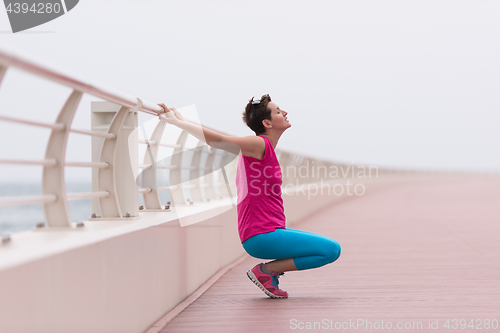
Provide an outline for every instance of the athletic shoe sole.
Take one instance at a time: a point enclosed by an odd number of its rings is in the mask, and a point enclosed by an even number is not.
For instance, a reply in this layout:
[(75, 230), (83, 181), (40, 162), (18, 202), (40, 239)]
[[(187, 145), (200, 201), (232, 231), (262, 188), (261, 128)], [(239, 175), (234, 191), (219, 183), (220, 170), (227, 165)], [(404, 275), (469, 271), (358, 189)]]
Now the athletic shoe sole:
[(254, 273), (250, 270), (247, 273), (248, 278), (256, 285), (267, 295), (272, 298), (288, 298), (288, 294), (287, 296), (279, 296), (272, 293), (265, 288), (262, 284), (256, 277)]

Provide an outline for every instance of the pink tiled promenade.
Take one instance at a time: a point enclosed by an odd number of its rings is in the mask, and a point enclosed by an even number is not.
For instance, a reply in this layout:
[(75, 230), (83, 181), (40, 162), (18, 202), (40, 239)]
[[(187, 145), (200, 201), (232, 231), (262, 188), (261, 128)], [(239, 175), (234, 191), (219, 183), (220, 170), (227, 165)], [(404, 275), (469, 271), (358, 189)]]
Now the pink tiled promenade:
[[(386, 331), (390, 323), (393, 331), (416, 332), (500, 332), (491, 328), (491, 321), (500, 319), (500, 178), (474, 176), (392, 185), (374, 190), (359, 198), (342, 201), (316, 213), (293, 227), (322, 234), (336, 239), (342, 245), (342, 255), (336, 262), (321, 268), (298, 272), (287, 272), (280, 280), (280, 287), (289, 292), (289, 299), (270, 299), (247, 278), (245, 272), (261, 260), (249, 257), (222, 277), (198, 299), (165, 326), (161, 332), (276, 332), (309, 331), (315, 326), (316, 330), (359, 331), (369, 332)], [(449, 328), (444, 327), (449, 318)]]

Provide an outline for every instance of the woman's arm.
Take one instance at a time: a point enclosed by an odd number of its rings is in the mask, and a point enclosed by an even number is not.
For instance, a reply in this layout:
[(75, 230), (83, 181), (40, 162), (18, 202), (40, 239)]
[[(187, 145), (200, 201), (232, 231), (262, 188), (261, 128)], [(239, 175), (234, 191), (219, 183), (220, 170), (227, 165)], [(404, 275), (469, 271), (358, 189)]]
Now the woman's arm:
[(200, 140), (215, 148), (226, 150), (236, 155), (241, 151), (242, 154), (246, 156), (259, 156), (265, 149), (265, 142), (256, 136), (238, 137), (228, 136), (217, 132), (186, 120), (179, 111), (174, 108), (168, 108), (163, 104), (157, 104), (165, 109), (165, 113), (159, 116), (160, 119), (176, 126), (186, 131)]

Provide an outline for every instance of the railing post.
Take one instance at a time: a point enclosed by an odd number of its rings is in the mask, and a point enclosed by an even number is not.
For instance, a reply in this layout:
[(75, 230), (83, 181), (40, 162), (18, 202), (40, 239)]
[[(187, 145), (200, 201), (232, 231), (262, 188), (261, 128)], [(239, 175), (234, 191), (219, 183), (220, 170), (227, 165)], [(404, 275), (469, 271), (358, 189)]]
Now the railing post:
[(235, 181), (236, 175), (232, 173), (231, 163), (237, 156), (228, 151), (223, 151), (222, 156), (220, 162), (219, 179), (219, 183), (224, 184), (220, 188), (225, 190), (220, 190), (220, 194), (223, 198), (228, 197), (232, 199), (236, 197), (236, 193), (232, 187), (232, 185)]
[(193, 150), (193, 155), (190, 166), (194, 168), (190, 170), (189, 184), (194, 186), (190, 189), (191, 199), (194, 202), (199, 202), (203, 201), (203, 197), (201, 189), (201, 175), (200, 171), (201, 157), (204, 150), (208, 149), (208, 145), (203, 141), (199, 141), (197, 145)]
[(67, 142), (73, 118), (79, 103), (83, 94), (79, 91), (73, 90), (59, 114), (55, 123), (66, 125), (63, 130), (52, 130), (47, 146), (45, 157), (46, 160), (54, 159), (58, 164), (54, 166), (43, 166), (42, 191), (43, 195), (57, 195), (56, 201), (44, 203), (44, 211), (47, 227), (71, 227), (71, 219), (66, 196), (65, 179), (64, 175), (65, 167), (65, 159)]
[(109, 168), (93, 170), (92, 177), (92, 185), (93, 191), (108, 191), (110, 196), (93, 200), (93, 213), (97, 216), (105, 218), (122, 218), (127, 216), (134, 217), (139, 216), (138, 199), (138, 188), (133, 171), (138, 169), (138, 141), (137, 132), (138, 116), (133, 108), (123, 107), (110, 102), (92, 102), (92, 130), (110, 133), (115, 135), (115, 139), (104, 139), (97, 137), (92, 137), (92, 162), (108, 162)]
[(203, 171), (204, 177), (203, 175), (204, 188), (205, 196), (207, 200), (212, 200), (216, 199), (215, 187), (214, 176), (214, 168), (215, 148), (211, 147), (207, 148), (207, 152), (208, 156), (207, 156), (205, 164), (205, 168)]
[(186, 204), (186, 201), (182, 184), (182, 175), (183, 157), (183, 153), (186, 141), (189, 134), (183, 130), (179, 136), (177, 142), (178, 147), (174, 149), (171, 160), (170, 164), (178, 167), (170, 170), (169, 177), (169, 186), (176, 185), (175, 189), (170, 190), (172, 200), (174, 205), (182, 205)]
[(226, 165), (225, 169), (228, 175), (230, 188), (232, 192), (232, 196), (235, 200), (236, 203), (237, 192), (236, 183), (236, 179), (237, 167), (240, 153), (237, 155), (233, 155), (235, 154), (230, 153), (230, 157), (229, 161)]
[[(215, 188), (217, 189), (218, 193), (215, 194), (218, 195), (219, 199), (221, 199), (228, 196), (227, 186), (225, 180), (225, 171), (223, 172), (222, 168), (226, 152), (223, 150), (219, 149), (215, 149), (214, 151), (213, 158), (213, 168), (217, 175), (217, 182)], [(220, 158), (216, 156), (220, 154)], [(218, 164), (215, 163), (218, 161)]]
[(160, 199), (157, 189), (158, 188), (157, 179), (158, 155), (161, 139), (167, 123), (163, 121), (159, 121), (152, 135), (148, 140), (156, 142), (156, 144), (147, 146), (143, 163), (146, 164), (151, 164), (151, 167), (142, 171), (141, 176), (142, 177), (141, 182), (143, 188), (152, 188), (151, 192), (143, 193), (144, 204), (146, 209), (162, 209), (162, 205)]

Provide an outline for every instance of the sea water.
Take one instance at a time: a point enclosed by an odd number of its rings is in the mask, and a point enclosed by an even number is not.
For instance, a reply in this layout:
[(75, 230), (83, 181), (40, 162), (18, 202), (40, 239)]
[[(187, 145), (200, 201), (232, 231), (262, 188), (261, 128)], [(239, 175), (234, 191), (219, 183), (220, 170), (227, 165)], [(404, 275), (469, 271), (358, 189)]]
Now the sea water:
[[(8, 234), (28, 230), (35, 227), (38, 222), (45, 222), (45, 218), (43, 210), (43, 206), (40, 202), (35, 204), (7, 207), (0, 207), (0, 234)], [(0, 197), (35, 196), (42, 194), (41, 183), (19, 183), (0, 183)], [(92, 199), (84, 199), (82, 200), (69, 201), (68, 204), (72, 221), (75, 222), (86, 220), (91, 217), (92, 211)], [(66, 183), (66, 189), (68, 193), (91, 192), (91, 183), (79, 182)]]

